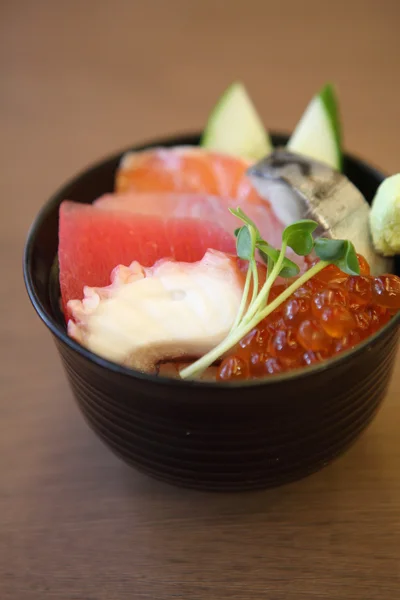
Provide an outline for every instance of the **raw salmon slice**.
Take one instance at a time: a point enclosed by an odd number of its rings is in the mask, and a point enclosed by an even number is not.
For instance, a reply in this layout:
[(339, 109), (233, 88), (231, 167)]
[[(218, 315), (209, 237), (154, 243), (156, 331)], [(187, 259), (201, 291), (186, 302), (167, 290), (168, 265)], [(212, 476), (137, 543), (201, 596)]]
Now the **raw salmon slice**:
[(116, 174), (116, 191), (121, 192), (132, 190), (139, 192), (172, 192), (199, 193), (228, 198), (240, 202), (259, 202), (268, 203), (260, 197), (252, 186), (246, 172), (251, 163), (243, 159), (194, 147), (185, 146), (170, 148), (158, 148), (137, 152), (127, 153), (122, 159)]

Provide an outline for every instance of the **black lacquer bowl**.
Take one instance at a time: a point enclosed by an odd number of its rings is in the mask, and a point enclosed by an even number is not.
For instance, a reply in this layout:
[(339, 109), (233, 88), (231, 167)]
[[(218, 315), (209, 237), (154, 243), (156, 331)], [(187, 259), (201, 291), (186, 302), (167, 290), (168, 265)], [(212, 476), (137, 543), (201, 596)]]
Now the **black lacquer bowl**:
[[(58, 208), (64, 198), (87, 204), (113, 188), (115, 170), (120, 159), (120, 154), (107, 159), (85, 171), (65, 186), (45, 204), (30, 230), (24, 254), (24, 277), (30, 300), (42, 320), (52, 333), (73, 392), (83, 414), (90, 426), (115, 453), (138, 469), (155, 477), (178, 485), (209, 490), (231, 491), (265, 488), (298, 479), (323, 467), (350, 446), (372, 419), (384, 397), (393, 368), (400, 320), (400, 314), (370, 339), (351, 351), (320, 365), (258, 381), (239, 384), (223, 384), (191, 382), (158, 378), (118, 366), (87, 351), (67, 336), (65, 324), (54, 300), (60, 294), (53, 266), (57, 252)], [(384, 176), (361, 161), (348, 156), (345, 161), (345, 172), (370, 201)], [(198, 144), (198, 136), (185, 136), (160, 140), (140, 147)], [(274, 144), (283, 144), (287, 138), (275, 134)], [(397, 261), (396, 272), (400, 275), (400, 265)]]

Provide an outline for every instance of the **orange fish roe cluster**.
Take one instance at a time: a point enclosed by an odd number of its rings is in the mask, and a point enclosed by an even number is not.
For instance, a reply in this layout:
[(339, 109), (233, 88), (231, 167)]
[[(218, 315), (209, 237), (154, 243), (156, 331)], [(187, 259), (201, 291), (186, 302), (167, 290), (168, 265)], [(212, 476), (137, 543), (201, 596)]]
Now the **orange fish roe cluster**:
[[(218, 381), (230, 381), (257, 378), (284, 372), (292, 369), (304, 367), (323, 361), (355, 346), (381, 328), (400, 308), (400, 278), (394, 275), (371, 276), (369, 266), (366, 260), (358, 254), (360, 269), (360, 276), (348, 276), (333, 265), (326, 268), (295, 291), (293, 295), (246, 336), (240, 342), (220, 364), (217, 375)], [(273, 300), (285, 289), (286, 285), (277, 285), (272, 288), (269, 301)]]

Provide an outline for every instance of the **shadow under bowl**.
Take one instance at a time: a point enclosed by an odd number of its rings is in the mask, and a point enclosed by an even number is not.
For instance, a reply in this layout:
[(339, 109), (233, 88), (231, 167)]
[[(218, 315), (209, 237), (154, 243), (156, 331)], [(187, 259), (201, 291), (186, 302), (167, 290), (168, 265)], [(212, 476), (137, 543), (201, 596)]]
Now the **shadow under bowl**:
[[(317, 366), (253, 382), (230, 384), (184, 381), (155, 377), (119, 366), (93, 354), (68, 337), (62, 314), (58, 308), (59, 288), (54, 266), (58, 242), (58, 208), (64, 198), (88, 204), (104, 193), (113, 191), (115, 171), (124, 151), (104, 160), (83, 172), (57, 192), (43, 207), (29, 232), (24, 255), (24, 278), (29, 297), (36, 311), (52, 334), (75, 398), (88, 424), (112, 451), (139, 470), (176, 485), (214, 491), (235, 491), (266, 488), (296, 480), (320, 469), (349, 447), (370, 422), (384, 398), (393, 368), (397, 344), (400, 315), (393, 318), (383, 329), (353, 350)], [(383, 178), (381, 173), (354, 157), (345, 156), (344, 171), (370, 202)], [(157, 140), (140, 146), (134, 150), (157, 146), (194, 145), (200, 140), (197, 134)], [(275, 134), (273, 140), (275, 145), (285, 144), (286, 136)], [(400, 274), (399, 263), (396, 259), (396, 274)]]

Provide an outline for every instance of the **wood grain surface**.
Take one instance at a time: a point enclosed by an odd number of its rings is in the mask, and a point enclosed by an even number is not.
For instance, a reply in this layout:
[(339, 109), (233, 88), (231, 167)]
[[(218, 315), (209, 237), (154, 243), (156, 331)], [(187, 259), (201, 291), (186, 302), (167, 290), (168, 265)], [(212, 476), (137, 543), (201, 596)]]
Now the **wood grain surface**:
[(326, 80), (336, 81), (340, 93), (347, 148), (391, 172), (399, 169), (400, 7), (398, 0), (347, 1), (189, 0), (1, 0), (0, 5), (0, 151), (1, 155), (0, 286), (0, 600), (121, 600), (125, 599), (272, 600), (398, 600), (400, 593), (400, 362), (396, 369), (387, 400), (371, 427), (348, 453), (322, 472), (298, 483), (267, 492), (241, 495), (210, 495), (178, 490), (143, 477), (116, 459), (88, 429), (74, 403), (50, 337), (31, 308), (24, 291), (21, 272), (22, 246), (31, 221), (45, 199), (67, 178), (97, 158), (123, 147), (158, 135), (200, 128), (217, 95), (236, 77), (245, 80), (267, 125), (277, 129), (292, 129), (311, 94)]

